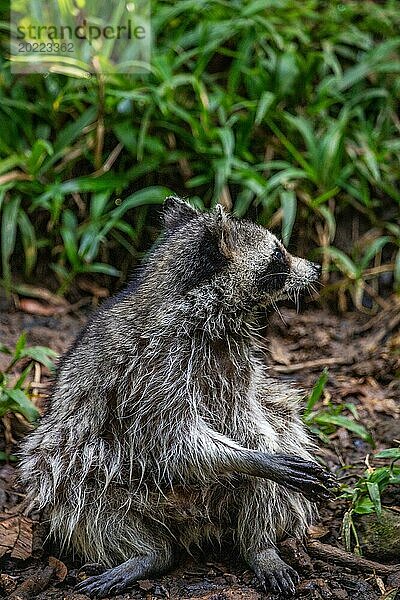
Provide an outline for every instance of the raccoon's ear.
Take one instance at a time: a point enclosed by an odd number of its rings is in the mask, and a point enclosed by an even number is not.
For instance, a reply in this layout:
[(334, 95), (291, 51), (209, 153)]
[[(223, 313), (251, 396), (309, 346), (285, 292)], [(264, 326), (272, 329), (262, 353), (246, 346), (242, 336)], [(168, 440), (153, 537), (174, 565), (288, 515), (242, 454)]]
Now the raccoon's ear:
[(167, 229), (173, 229), (182, 225), (188, 222), (200, 213), (189, 204), (177, 196), (170, 196), (165, 199), (163, 206), (164, 210), (163, 216), (164, 224)]
[(233, 254), (233, 250), (235, 245), (235, 240), (234, 229), (230, 217), (221, 204), (217, 204), (215, 208), (215, 225), (214, 232), (217, 238), (219, 249), (222, 254), (227, 258), (231, 258)]

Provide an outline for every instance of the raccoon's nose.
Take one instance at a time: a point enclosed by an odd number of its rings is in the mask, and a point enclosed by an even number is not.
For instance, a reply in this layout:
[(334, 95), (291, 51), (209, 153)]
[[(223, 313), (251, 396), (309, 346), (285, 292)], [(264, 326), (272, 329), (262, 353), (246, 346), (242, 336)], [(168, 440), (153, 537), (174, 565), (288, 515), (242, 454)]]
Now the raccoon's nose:
[(316, 263), (312, 263), (312, 265), (316, 273), (316, 276), (319, 278), (321, 274), (322, 270), (322, 268), (320, 264)]

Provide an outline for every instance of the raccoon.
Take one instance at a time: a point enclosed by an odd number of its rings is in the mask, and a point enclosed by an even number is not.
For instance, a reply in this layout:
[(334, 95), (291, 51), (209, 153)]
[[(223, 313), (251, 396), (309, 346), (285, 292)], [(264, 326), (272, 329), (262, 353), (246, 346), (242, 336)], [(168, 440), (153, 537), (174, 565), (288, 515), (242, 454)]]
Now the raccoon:
[(299, 416), (298, 399), (292, 387), (271, 378), (263, 361), (262, 342), (258, 333), (260, 312), (280, 299), (293, 297), (319, 279), (320, 266), (289, 254), (274, 234), (256, 224), (232, 217), (219, 204), (213, 211), (201, 212), (176, 196), (167, 197), (164, 208), (165, 233), (131, 284), (121, 293), (104, 304), (90, 320), (59, 365), (48, 412), (23, 444), (20, 471), (30, 505), (45, 510), (52, 533), (63, 547), (71, 547), (84, 559), (105, 565), (105, 572), (80, 582), (77, 590), (96, 597), (120, 592), (137, 580), (166, 572), (174, 565), (178, 548), (189, 550), (209, 540), (231, 539), (263, 585), (274, 593), (293, 594), (299, 575), (278, 556), (276, 542), (289, 534), (302, 538), (315, 513), (314, 502), (330, 497), (333, 477), (313, 460), (311, 443)]

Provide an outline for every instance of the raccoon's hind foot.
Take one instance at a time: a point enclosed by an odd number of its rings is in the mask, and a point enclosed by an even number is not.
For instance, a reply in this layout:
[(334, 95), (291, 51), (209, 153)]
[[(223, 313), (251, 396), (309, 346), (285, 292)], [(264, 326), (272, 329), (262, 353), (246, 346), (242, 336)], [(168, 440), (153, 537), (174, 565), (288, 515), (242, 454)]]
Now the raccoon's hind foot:
[(260, 552), (255, 553), (247, 558), (247, 561), (255, 573), (265, 591), (274, 594), (281, 595), (281, 598), (286, 598), (295, 594), (296, 590), (296, 585), (299, 583), (300, 579), (296, 571), (288, 565), (280, 558), (275, 550), (271, 548)]
[(78, 584), (75, 589), (80, 593), (85, 594), (91, 597), (101, 598), (113, 594), (119, 594), (139, 579), (147, 578), (152, 575), (159, 574), (169, 569), (172, 565), (172, 561), (170, 556), (166, 556), (154, 555), (143, 556), (132, 558), (118, 566), (107, 570), (101, 574), (90, 577)]

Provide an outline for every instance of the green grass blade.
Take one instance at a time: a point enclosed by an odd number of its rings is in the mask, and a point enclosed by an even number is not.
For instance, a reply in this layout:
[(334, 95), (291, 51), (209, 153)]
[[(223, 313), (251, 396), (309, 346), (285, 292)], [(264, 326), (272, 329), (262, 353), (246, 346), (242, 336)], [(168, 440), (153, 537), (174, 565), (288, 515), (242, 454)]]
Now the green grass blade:
[(15, 247), (17, 228), (17, 217), (20, 204), (20, 196), (14, 196), (4, 202), (1, 217), (1, 243), (2, 265), (2, 272), (5, 288), (8, 294), (11, 290), (11, 270), (10, 259)]

